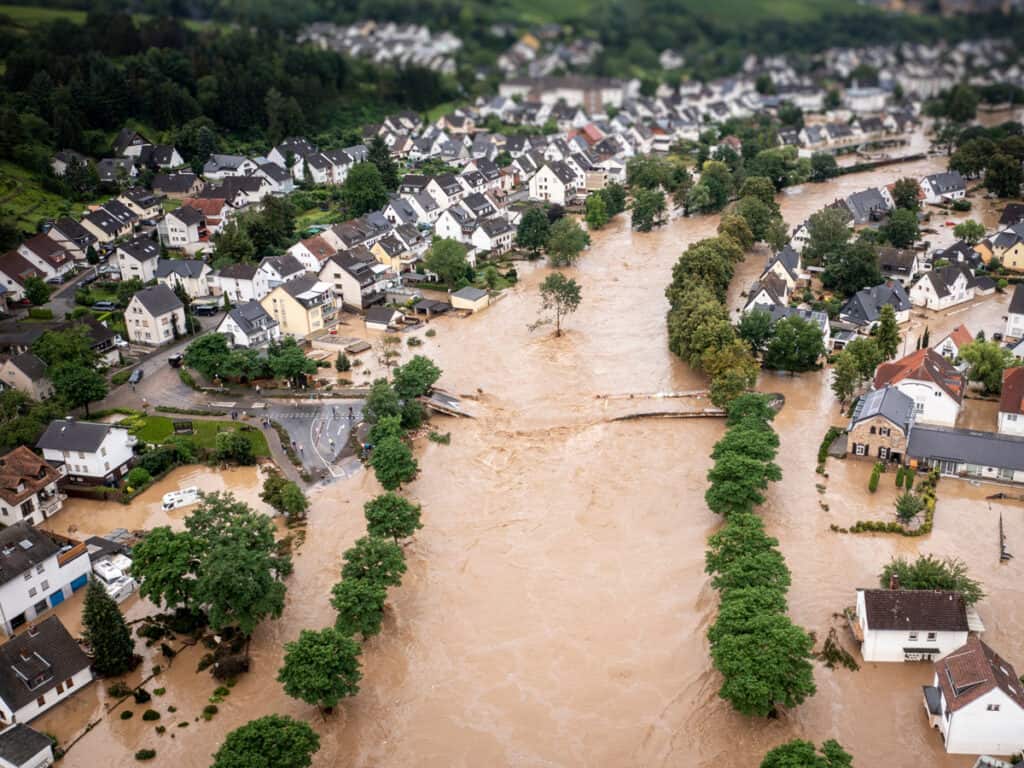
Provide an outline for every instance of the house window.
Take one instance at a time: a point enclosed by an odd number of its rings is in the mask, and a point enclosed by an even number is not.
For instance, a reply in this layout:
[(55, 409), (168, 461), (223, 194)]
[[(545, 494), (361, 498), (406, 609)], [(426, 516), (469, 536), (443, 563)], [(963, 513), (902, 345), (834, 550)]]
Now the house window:
[(48, 607), (46, 600), (45, 599), (36, 603), (34, 606), (35, 613), (38, 615), (46, 611)]
[(872, 426), (871, 426), (869, 430), (869, 433), (873, 435), (876, 434), (876, 427)]
[(45, 568), (44, 564), (38, 564), (36, 568), (36, 572), (37, 574), (41, 574), (44, 572)]
[(993, 712), (997, 712), (1000, 711), (1000, 706), (1002, 705), (996, 704), (990, 704), (988, 705), (987, 706), (987, 711)]
[(45, 704), (45, 695), (41, 695), (37, 698), (36, 702), (39, 707), (46, 705)]
[(917, 641), (918, 639), (918, 633), (916, 632), (910, 632), (908, 636), (909, 641)]
[(40, 588), (44, 591), (48, 590), (49, 589), (49, 585), (48, 580), (43, 580), (41, 583)]
[(880, 459), (887, 459), (889, 455), (889, 450), (886, 446), (881, 446), (878, 450), (878, 455)]
[(855, 455), (862, 456), (866, 455), (866, 446), (863, 444), (857, 443), (854, 445)]
[(56, 691), (58, 695), (63, 694), (64, 690), (63, 686), (61, 683), (57, 683), (56, 687)]
[(28, 593), (30, 597), (35, 597), (38, 591), (36, 587), (31, 587), (33, 588), (30, 588)]
[(74, 684), (73, 678), (69, 678), (64, 681), (64, 686), (68, 689), (72, 688)]
[(25, 572), (23, 579), (27, 581), (31, 579), (32, 578), (32, 574), (31, 570)]
[(938, 635), (934, 632), (930, 632), (928, 633), (927, 634), (927, 640), (930, 641), (935, 641)]

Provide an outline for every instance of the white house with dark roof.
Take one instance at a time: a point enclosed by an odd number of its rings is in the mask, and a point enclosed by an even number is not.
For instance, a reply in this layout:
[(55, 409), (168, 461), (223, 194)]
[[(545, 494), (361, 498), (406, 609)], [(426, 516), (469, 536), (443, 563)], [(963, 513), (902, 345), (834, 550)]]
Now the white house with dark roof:
[(934, 663), (933, 685), (923, 687), (924, 704), (930, 726), (940, 732), (947, 754), (985, 754), (1008, 755), (1024, 751), (1024, 688), (1012, 665), (977, 637), (970, 637), (963, 646)]
[(43, 234), (38, 234), (19, 244), (17, 251), (20, 255), (39, 269), (46, 277), (65, 276), (75, 267), (74, 255), (55, 240)]
[(861, 655), (866, 662), (932, 661), (953, 651), (965, 643), (970, 629), (966, 604), (959, 592), (932, 590), (897, 589), (857, 589), (854, 632), (860, 643)]
[(885, 280), (898, 280), (905, 288), (910, 285), (921, 266), (918, 252), (912, 249), (902, 249), (886, 246), (878, 249), (879, 267)]
[(470, 238), (470, 244), (479, 251), (497, 255), (505, 253), (511, 249), (513, 245), (516, 229), (503, 215), (479, 220), (474, 228)]
[(183, 304), (170, 288), (162, 284), (141, 289), (133, 296), (124, 313), (124, 317), (129, 340), (137, 344), (148, 346), (158, 346), (172, 342), (186, 330), (186, 319)]
[(167, 213), (157, 229), (162, 241), (167, 247), (192, 252), (209, 245), (209, 235), (204, 213), (196, 208), (184, 204), (175, 210)]
[(115, 253), (122, 280), (140, 279), (144, 284), (156, 279), (157, 264), (160, 254), (160, 248), (157, 242), (146, 236), (140, 236), (117, 246)]
[(260, 301), (270, 290), (268, 274), (255, 265), (240, 263), (233, 263), (223, 267), (216, 273), (209, 277), (210, 290), (216, 295), (226, 295), (231, 303), (240, 304), (251, 300)]
[(576, 175), (564, 162), (551, 162), (543, 164), (537, 172), (530, 178), (528, 186), (530, 199), (554, 203), (563, 206), (574, 197), (578, 188)]
[(251, 300), (235, 307), (227, 313), (215, 331), (228, 337), (233, 346), (251, 348), (263, 347), (280, 338), (280, 328), (278, 322), (271, 318), (258, 301)]
[(37, 401), (46, 399), (53, 396), (54, 391), (52, 383), (48, 376), (47, 366), (43, 361), (31, 352), (27, 351), (6, 359), (0, 365), (0, 386), (4, 389), (13, 389), (22, 392)]
[(919, 467), (937, 468), (943, 476), (976, 478), (1003, 482), (1024, 483), (1024, 437), (1013, 435), (919, 424), (911, 432), (906, 454), (909, 461)]
[(195, 299), (210, 295), (209, 277), (212, 271), (209, 265), (201, 259), (159, 259), (156, 267), (155, 274), (158, 283), (174, 291), (176, 287), (180, 286), (190, 298)]
[(92, 568), (86, 547), (78, 542), (58, 536), (20, 521), (12, 524), (0, 532), (0, 630), (7, 634), (58, 605), (87, 583)]
[(132, 187), (121, 193), (117, 200), (139, 218), (145, 220), (155, 219), (163, 213), (162, 206), (162, 198), (144, 187)]
[(136, 438), (125, 428), (114, 425), (79, 421), (69, 418), (52, 421), (35, 446), (42, 451), (44, 459), (56, 467), (63, 467), (65, 474), (71, 481), (95, 484), (114, 483), (126, 473), (132, 459)]
[[(93, 681), (91, 661), (56, 616), (51, 616), (0, 646), (0, 721), (8, 723), (27, 723), (76, 693)], [(88, 556), (82, 558), (88, 564)]]
[(1024, 284), (1019, 284), (1015, 286), (1013, 295), (1009, 304), (1005, 332), (1005, 337), (1009, 339), (1020, 339), (1024, 338)]
[(231, 176), (243, 176), (255, 173), (258, 167), (255, 161), (245, 156), (213, 153), (203, 166), (203, 176), (208, 179), (221, 179)]
[(268, 181), (270, 188), (271, 195), (280, 196), (287, 195), (294, 191), (295, 187), (295, 180), (287, 170), (266, 160), (266, 162), (258, 162), (258, 167), (252, 174), (264, 178)]
[(267, 257), (260, 263), (259, 270), (262, 274), (268, 287), (267, 293), (282, 284), (303, 277), (306, 271), (301, 262), (289, 253), (278, 257)]
[(925, 177), (921, 180), (920, 185), (923, 196), (923, 201), (928, 204), (936, 204), (942, 202), (949, 202), (965, 198), (966, 192), (966, 182), (958, 171), (948, 171), (941, 173), (933, 174)]
[(889, 281), (882, 284), (861, 290), (847, 300), (841, 308), (839, 314), (839, 320), (858, 326), (865, 333), (878, 324), (882, 307), (888, 304), (893, 307), (897, 324), (908, 322), (910, 318), (911, 302), (903, 286), (897, 281)]
[(934, 349), (924, 347), (898, 360), (884, 362), (877, 367), (873, 382), (876, 390), (891, 384), (915, 401), (916, 421), (954, 427), (960, 413), (966, 388), (966, 380), (963, 374)]
[(910, 288), (909, 295), (912, 303), (916, 306), (926, 307), (933, 310), (940, 310), (973, 300), (975, 296), (976, 280), (968, 267), (964, 264), (950, 264), (950, 265), (933, 269), (925, 274)]
[(54, 763), (53, 742), (50, 737), (21, 723), (16, 723), (0, 733), (0, 768), (46, 768)]
[(86, 259), (88, 248), (96, 243), (96, 238), (78, 222), (69, 217), (60, 217), (47, 232), (47, 236), (55, 240), (73, 255), (76, 260)]
[(395, 274), (389, 266), (380, 262), (365, 246), (358, 246), (348, 251), (337, 253), (324, 263), (319, 273), (319, 280), (332, 286), (336, 297), (345, 308), (362, 311), (385, 300), (388, 287), (395, 282)]

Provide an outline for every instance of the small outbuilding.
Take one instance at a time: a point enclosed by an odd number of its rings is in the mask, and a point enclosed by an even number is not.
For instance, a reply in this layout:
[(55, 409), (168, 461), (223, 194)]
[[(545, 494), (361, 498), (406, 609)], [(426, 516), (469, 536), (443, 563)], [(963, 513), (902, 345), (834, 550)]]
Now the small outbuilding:
[(485, 290), (470, 286), (467, 286), (451, 294), (451, 304), (454, 309), (468, 310), (472, 312), (477, 312), (487, 307), (490, 302), (490, 294)]
[(392, 308), (376, 306), (367, 310), (365, 318), (365, 324), (368, 329), (380, 331), (387, 331), (398, 324), (401, 321), (402, 313), (398, 310)]

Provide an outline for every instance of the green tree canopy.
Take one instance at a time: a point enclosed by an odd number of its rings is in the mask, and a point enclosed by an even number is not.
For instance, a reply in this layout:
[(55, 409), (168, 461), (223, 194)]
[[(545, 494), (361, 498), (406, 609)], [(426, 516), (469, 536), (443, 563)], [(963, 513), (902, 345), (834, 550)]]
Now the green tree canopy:
[(579, 255), (590, 243), (590, 237), (573, 218), (567, 216), (558, 220), (551, 226), (546, 247), (550, 264), (555, 267), (568, 266), (574, 264)]
[(331, 626), (318, 631), (302, 630), (297, 640), (286, 644), (283, 666), (279, 671), (277, 679), (282, 684), (286, 694), (322, 709), (333, 709), (341, 699), (357, 694), (362, 676), (358, 658), (361, 652), (360, 645)]
[(760, 309), (755, 309), (743, 315), (737, 328), (738, 336), (749, 344), (754, 353), (760, 353), (768, 344), (774, 333), (773, 321), (771, 316), (767, 311)]
[(599, 230), (607, 224), (610, 218), (608, 212), (604, 195), (595, 193), (588, 196), (585, 205), (585, 220), (590, 230), (595, 231)]
[(96, 672), (103, 676), (117, 676), (131, 670), (137, 664), (134, 653), (134, 643), (130, 632), (116, 603), (97, 579), (93, 579), (89, 583), (84, 603), (82, 621), (84, 637), (93, 655), (92, 665)]
[(310, 768), (313, 756), (320, 748), (320, 737), (307, 723), (279, 715), (270, 715), (252, 721), (230, 732), (214, 756), (211, 768)]
[(517, 228), (516, 243), (520, 248), (524, 248), (536, 254), (547, 244), (550, 230), (550, 222), (544, 210), (539, 207), (531, 207), (523, 213)]
[(791, 372), (801, 372), (811, 370), (817, 367), (818, 361), (825, 351), (821, 329), (815, 322), (803, 319), (798, 315), (791, 315), (778, 321), (775, 325), (774, 334), (767, 346), (763, 358), (766, 367), (778, 370), (785, 370)]
[(388, 201), (387, 188), (376, 165), (371, 162), (363, 162), (355, 165), (350, 169), (341, 188), (341, 199), (348, 215), (355, 218), (384, 207)]
[(435, 274), (450, 288), (457, 287), (460, 283), (464, 283), (469, 265), (466, 256), (466, 246), (452, 239), (442, 238), (434, 241), (424, 260), (424, 267)]
[(894, 307), (887, 303), (880, 311), (879, 320), (875, 336), (878, 348), (885, 360), (894, 359), (899, 349), (900, 336), (896, 320)]
[(979, 582), (969, 577), (966, 564), (961, 560), (951, 557), (941, 558), (931, 555), (921, 555), (912, 562), (901, 556), (892, 559), (883, 569), (879, 577), (879, 582), (883, 588), (888, 588), (893, 578), (897, 577), (900, 589), (919, 590), (943, 590), (959, 592), (968, 605), (974, 605), (986, 596)]
[(48, 374), (53, 384), (54, 390), (58, 397), (71, 408), (83, 406), (88, 417), (90, 403), (103, 399), (108, 394), (108, 387), (106, 379), (95, 368), (83, 366), (80, 362), (62, 362), (49, 369)]
[(880, 232), (894, 247), (905, 248), (912, 246), (919, 237), (919, 229), (916, 211), (904, 209), (897, 209), (891, 212), (888, 222), (881, 227)]
[(993, 394), (999, 393), (1002, 388), (1004, 371), (1008, 368), (1019, 366), (1021, 362), (1010, 350), (1003, 347), (999, 342), (975, 340), (960, 349), (960, 356), (969, 366), (967, 375), (970, 380), (980, 382), (983, 386), (986, 393)]
[(909, 177), (898, 179), (894, 184), (892, 190), (892, 196), (896, 208), (903, 209), (916, 212), (919, 208), (919, 199), (920, 187), (917, 180)]
[(767, 753), (759, 768), (853, 768), (853, 758), (834, 740), (829, 740), (823, 743), (820, 754), (815, 749), (814, 745), (810, 742), (796, 739), (779, 746)]
[(392, 492), (389, 492), (376, 497), (365, 504), (364, 511), (367, 522), (367, 531), (372, 537), (391, 538), (397, 543), (398, 539), (411, 537), (422, 525), (420, 521), (421, 507)]
[(961, 240), (971, 245), (975, 244), (985, 237), (986, 231), (984, 226), (972, 219), (968, 219), (956, 225), (954, 229), (954, 235)]
[(824, 272), (822, 276), (822, 282), (825, 287), (844, 296), (851, 296), (863, 288), (882, 284), (883, 278), (879, 264), (879, 257), (873, 245), (863, 241), (844, 245), (833, 251), (828, 255)]
[(361, 579), (384, 587), (400, 585), (402, 576), (407, 569), (402, 548), (394, 542), (371, 535), (358, 539), (352, 547), (343, 554), (344, 563), (341, 573), (343, 579)]
[(658, 190), (639, 189), (634, 193), (632, 207), (632, 228), (642, 232), (650, 231), (656, 225), (660, 223), (667, 207), (666, 199), (664, 193)]
[(338, 613), (334, 627), (345, 636), (360, 634), (366, 639), (380, 632), (387, 590), (386, 586), (363, 578), (348, 578), (340, 581), (332, 587), (331, 604)]
[(561, 321), (564, 316), (573, 312), (577, 309), (581, 301), (581, 290), (579, 285), (575, 280), (555, 271), (547, 276), (541, 284), (540, 288), (541, 304), (541, 312), (553, 312), (556, 326), (556, 337), (561, 335)]
[(408, 445), (401, 439), (394, 437), (387, 437), (374, 446), (369, 462), (373, 468), (378, 482), (387, 490), (394, 490), (415, 478), (418, 471), (418, 465)]
[(440, 377), (442, 371), (435, 365), (431, 359), (421, 355), (417, 355), (404, 365), (395, 369), (393, 379), (393, 388), (398, 397), (404, 400), (413, 399), (427, 394)]
[(805, 262), (812, 265), (825, 264), (831, 254), (838, 251), (849, 242), (851, 231), (847, 225), (850, 218), (848, 213), (844, 210), (839, 208), (826, 208), (810, 216), (807, 221), (808, 241), (802, 255)]

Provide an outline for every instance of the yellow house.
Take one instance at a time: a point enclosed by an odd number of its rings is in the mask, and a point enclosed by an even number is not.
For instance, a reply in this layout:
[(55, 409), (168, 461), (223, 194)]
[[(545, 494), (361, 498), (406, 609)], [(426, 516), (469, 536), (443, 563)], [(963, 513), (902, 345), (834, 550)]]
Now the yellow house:
[(297, 339), (304, 339), (332, 324), (337, 316), (334, 294), (330, 285), (321, 281), (312, 273), (279, 285), (260, 301), (261, 306), (279, 325), (281, 334), (291, 336)]
[[(985, 243), (991, 242), (991, 256), (998, 258), (1005, 268), (1017, 271), (1024, 271), (1024, 230), (1024, 226), (1018, 225), (1009, 228), (999, 233), (989, 241), (985, 241)], [(983, 260), (986, 254), (982, 251)]]

